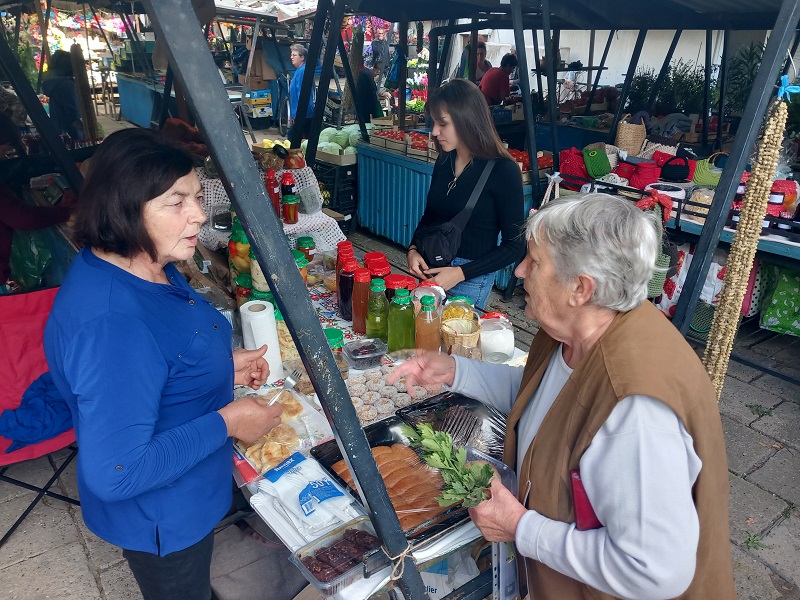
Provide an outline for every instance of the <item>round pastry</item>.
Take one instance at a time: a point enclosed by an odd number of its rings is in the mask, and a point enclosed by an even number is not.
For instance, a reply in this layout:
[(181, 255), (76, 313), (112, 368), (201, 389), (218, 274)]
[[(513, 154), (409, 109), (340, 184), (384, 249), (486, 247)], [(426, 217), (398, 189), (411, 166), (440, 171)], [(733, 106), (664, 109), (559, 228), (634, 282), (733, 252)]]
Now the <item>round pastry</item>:
[(364, 404), (363, 400), (359, 397), (351, 397), (351, 399), (353, 406), (357, 409), (364, 406)]
[(376, 408), (372, 406), (368, 406), (364, 405), (366, 406), (361, 407), (357, 412), (359, 419), (362, 424), (367, 424), (372, 422), (378, 417), (378, 413)]
[(379, 391), (382, 397), (392, 399), (399, 393), (397, 389), (393, 386), (389, 385), (384, 385)]
[(387, 377), (390, 373), (391, 374), (395, 367), (394, 365), (382, 365), (380, 369), (382, 374)]
[(393, 385), (398, 391), (402, 393), (406, 392), (406, 388), (405, 381), (406, 380), (402, 379), (393, 384)]
[(374, 406), (377, 410), (378, 414), (382, 416), (389, 415), (395, 411), (395, 404), (390, 399), (386, 398), (381, 398), (375, 402)]
[(382, 379), (382, 372), (378, 369), (373, 369), (364, 373), (364, 377), (366, 378), (367, 382), (374, 381), (378, 381)]
[(374, 391), (368, 391), (362, 394), (361, 398), (365, 405), (374, 405), (377, 401), (381, 399), (381, 393)]
[(348, 385), (362, 384), (366, 384), (366, 379), (364, 375), (358, 374), (353, 374), (348, 377)]
[(413, 391), (414, 389), (414, 395), (415, 399), (420, 400), (424, 399), (428, 396), (428, 392), (427, 391), (424, 387), (420, 386), (414, 386)]
[(405, 393), (398, 393), (393, 399), (394, 404), (398, 408), (402, 408), (406, 407), (410, 405), (414, 402), (409, 394)]
[(385, 382), (381, 378), (376, 380), (367, 380), (366, 386), (369, 391), (379, 391), (385, 386)]
[(351, 397), (354, 396), (359, 397), (363, 397), (363, 394), (367, 391), (366, 384), (354, 384), (352, 385), (348, 385), (348, 387)]

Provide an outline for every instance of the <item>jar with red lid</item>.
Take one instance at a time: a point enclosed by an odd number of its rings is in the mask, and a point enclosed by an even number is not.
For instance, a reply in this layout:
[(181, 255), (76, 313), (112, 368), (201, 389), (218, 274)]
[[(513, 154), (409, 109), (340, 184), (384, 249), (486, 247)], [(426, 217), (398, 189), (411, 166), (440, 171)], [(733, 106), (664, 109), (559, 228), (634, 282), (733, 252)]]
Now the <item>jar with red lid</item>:
[(385, 254), (381, 252), (377, 252), (373, 251), (374, 252), (368, 252), (364, 254), (364, 264), (368, 269), (370, 264), (373, 261), (383, 262), (387, 262), (387, 258)]
[(385, 282), (386, 291), (385, 292), (387, 299), (391, 302), (398, 289), (407, 289), (407, 285), (406, 276), (401, 274), (391, 274), (384, 277), (383, 278)]
[(355, 260), (354, 253), (352, 247), (343, 246), (339, 248), (337, 253), (336, 270), (336, 278), (338, 283), (338, 278), (344, 264), (350, 260)]
[(282, 197), (282, 211), (284, 224), (296, 224), (299, 220), (299, 200), (296, 196), (290, 195)]
[(370, 274), (373, 279), (378, 278), (383, 278), (387, 276), (391, 273), (391, 267), (387, 261), (372, 261), (369, 267)]
[(352, 242), (346, 240), (337, 243), (337, 253), (341, 253), (343, 249), (344, 250), (348, 250), (352, 252), (353, 250), (353, 246)]

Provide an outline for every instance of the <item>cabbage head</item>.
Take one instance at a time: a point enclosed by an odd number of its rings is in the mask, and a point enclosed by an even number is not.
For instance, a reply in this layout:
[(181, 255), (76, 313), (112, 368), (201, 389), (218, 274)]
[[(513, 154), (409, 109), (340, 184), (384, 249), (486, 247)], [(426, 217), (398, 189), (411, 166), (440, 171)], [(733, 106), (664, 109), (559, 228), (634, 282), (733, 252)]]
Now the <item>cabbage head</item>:
[(357, 154), (357, 149), (353, 146), (349, 146), (344, 149), (344, 154), (346, 155)]
[(320, 133), (319, 138), (319, 142), (328, 142), (332, 141), (331, 136), (338, 131), (334, 128), (329, 127), (324, 129)]
[(350, 137), (349, 133), (343, 130), (334, 131), (334, 132), (330, 137), (328, 141), (335, 143), (344, 148), (350, 145)]
[(354, 147), (356, 146), (359, 141), (361, 141), (361, 135), (360, 131), (361, 130), (350, 133), (349, 142), (349, 146)]

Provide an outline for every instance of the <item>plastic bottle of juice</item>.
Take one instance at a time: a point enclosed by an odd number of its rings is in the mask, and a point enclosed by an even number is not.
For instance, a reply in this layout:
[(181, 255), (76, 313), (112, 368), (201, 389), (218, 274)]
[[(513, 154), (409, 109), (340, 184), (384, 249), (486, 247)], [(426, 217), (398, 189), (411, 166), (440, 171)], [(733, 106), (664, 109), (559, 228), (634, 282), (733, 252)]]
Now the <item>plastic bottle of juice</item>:
[(420, 300), (421, 308), (415, 319), (416, 337), (416, 348), (420, 350), (435, 351), (439, 351), (441, 344), (441, 320), (436, 307), (436, 298), (431, 294), (422, 296)]
[(352, 321), (352, 305), (354, 282), (354, 276), (357, 266), (355, 259), (351, 259), (344, 263), (337, 284), (337, 296), (340, 316), (345, 320)]
[(366, 333), (368, 337), (380, 339), (385, 342), (388, 342), (388, 311), (389, 307), (385, 295), (385, 284), (382, 279), (377, 278), (371, 280), (370, 292), (368, 304), (366, 323)]
[(366, 319), (369, 300), (370, 284), (371, 280), (369, 270), (365, 268), (355, 270), (352, 300), (353, 331), (357, 334), (366, 334)]
[(389, 352), (405, 349), (411, 349), (415, 347), (415, 321), (414, 310), (409, 293), (407, 289), (401, 288), (396, 291), (389, 308), (388, 325), (388, 346)]

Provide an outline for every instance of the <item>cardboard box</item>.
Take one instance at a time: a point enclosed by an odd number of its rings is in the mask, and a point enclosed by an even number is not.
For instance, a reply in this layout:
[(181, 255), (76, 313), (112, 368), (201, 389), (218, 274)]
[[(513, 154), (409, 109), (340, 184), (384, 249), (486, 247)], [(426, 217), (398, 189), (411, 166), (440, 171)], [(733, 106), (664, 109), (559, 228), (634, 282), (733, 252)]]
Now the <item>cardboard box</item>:
[(357, 154), (338, 154), (338, 155), (317, 150), (316, 160), (340, 166), (349, 165), (357, 164)]

